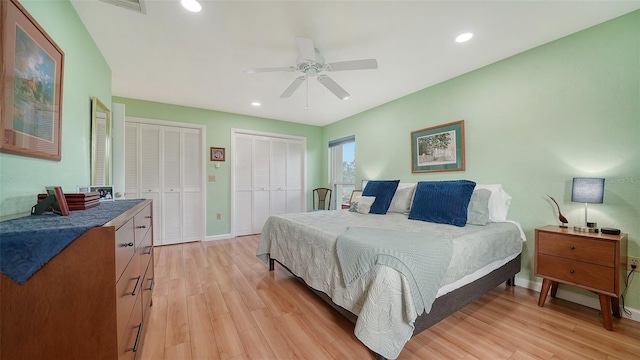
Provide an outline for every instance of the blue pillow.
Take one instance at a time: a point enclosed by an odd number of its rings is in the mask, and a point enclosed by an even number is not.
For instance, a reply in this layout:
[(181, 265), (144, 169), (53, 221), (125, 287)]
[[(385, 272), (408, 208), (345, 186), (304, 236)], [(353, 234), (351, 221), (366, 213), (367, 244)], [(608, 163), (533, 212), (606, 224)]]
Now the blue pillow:
[(413, 201), (408, 219), (425, 221), (443, 224), (447, 224), (464, 227), (467, 221), (467, 209), (476, 183), (468, 180), (457, 180), (453, 181), (430, 181), (418, 182), (416, 188)]
[(362, 196), (374, 196), (375, 200), (370, 209), (370, 213), (375, 214), (386, 214), (390, 205), (399, 183), (399, 180), (369, 180), (363, 191)]

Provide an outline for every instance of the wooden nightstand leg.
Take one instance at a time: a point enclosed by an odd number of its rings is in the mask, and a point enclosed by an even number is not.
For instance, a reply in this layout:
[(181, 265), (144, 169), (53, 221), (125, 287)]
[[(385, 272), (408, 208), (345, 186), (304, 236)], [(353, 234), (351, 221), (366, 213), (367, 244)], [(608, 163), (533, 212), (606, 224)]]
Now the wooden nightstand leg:
[(616, 318), (620, 319), (621, 317), (620, 309), (619, 298), (615, 297), (611, 297), (611, 304), (613, 315)]
[(547, 295), (551, 286), (552, 286), (552, 281), (547, 279), (543, 279), (543, 282), (539, 297), (538, 306), (543, 307), (546, 300)]
[(603, 294), (599, 294), (599, 297), (603, 322), (604, 327), (611, 332), (613, 330), (612, 326), (611, 301), (611, 297)]

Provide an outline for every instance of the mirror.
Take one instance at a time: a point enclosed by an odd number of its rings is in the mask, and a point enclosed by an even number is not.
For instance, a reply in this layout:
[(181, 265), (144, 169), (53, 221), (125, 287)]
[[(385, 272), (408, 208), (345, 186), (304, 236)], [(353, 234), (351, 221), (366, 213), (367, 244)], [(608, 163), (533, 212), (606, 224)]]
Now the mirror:
[(109, 109), (94, 96), (91, 105), (91, 185), (96, 186), (111, 185), (111, 173), (110, 169), (111, 163), (111, 121)]

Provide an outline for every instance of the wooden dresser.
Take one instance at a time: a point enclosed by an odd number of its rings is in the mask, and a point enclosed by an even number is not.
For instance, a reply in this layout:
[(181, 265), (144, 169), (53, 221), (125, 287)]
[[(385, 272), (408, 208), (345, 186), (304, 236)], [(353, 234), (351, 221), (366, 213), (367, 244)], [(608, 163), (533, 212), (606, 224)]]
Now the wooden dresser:
[(612, 312), (615, 317), (620, 318), (619, 297), (624, 285), (624, 269), (621, 265), (621, 260), (626, 259), (627, 243), (627, 234), (613, 235), (579, 232), (569, 228), (561, 228), (557, 226), (547, 226), (535, 229), (535, 275), (544, 278), (538, 304), (543, 307), (547, 296), (551, 288), (551, 296), (555, 297), (559, 283), (571, 285), (591, 291), (598, 295), (603, 319), (603, 324), (606, 329), (612, 330)]
[(0, 275), (0, 359), (21, 359), (134, 359), (141, 347), (152, 299), (154, 276), (153, 256), (152, 205), (151, 200), (144, 200), (102, 226), (91, 228), (77, 238), (47, 263), (21, 286), (4, 274)]

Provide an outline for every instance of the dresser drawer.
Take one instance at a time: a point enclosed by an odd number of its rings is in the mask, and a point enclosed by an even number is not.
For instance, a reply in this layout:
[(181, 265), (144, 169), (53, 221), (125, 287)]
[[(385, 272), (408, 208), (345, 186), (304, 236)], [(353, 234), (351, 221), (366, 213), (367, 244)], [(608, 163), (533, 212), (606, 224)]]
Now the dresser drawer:
[(588, 288), (612, 293), (616, 290), (614, 288), (615, 282), (615, 272), (614, 268), (605, 266), (588, 263), (560, 257), (542, 254), (538, 254), (538, 260), (537, 275)]
[(118, 344), (118, 360), (134, 360), (142, 340), (143, 332), (142, 308), (140, 302), (140, 297), (138, 296), (127, 322), (122, 335), (119, 339)]
[(144, 273), (147, 268), (151, 258), (153, 256), (152, 235), (152, 230), (147, 232), (145, 236), (144, 240), (142, 240), (140, 245), (138, 248), (137, 253), (140, 259), (141, 273)]
[(135, 253), (134, 224), (133, 219), (128, 221), (116, 231), (115, 252), (116, 270), (116, 279), (118, 280), (120, 277)]
[(155, 285), (154, 272), (154, 265), (153, 260), (151, 260), (145, 272), (143, 285), (142, 286), (141, 299), (142, 297), (143, 318), (145, 322), (148, 317), (149, 309), (151, 306), (152, 297), (153, 289)]
[(611, 267), (615, 267), (615, 254), (616, 248), (614, 242), (590, 239), (582, 237), (543, 232), (538, 232), (537, 243), (537, 249), (538, 253), (558, 256), (575, 260), (587, 262)]
[(135, 302), (142, 290), (143, 282), (142, 273), (140, 270), (139, 258), (135, 256), (116, 285), (116, 294), (117, 298), (116, 302), (117, 310), (117, 324), (118, 340), (122, 337), (124, 330), (133, 310)]
[(151, 205), (147, 206), (134, 216), (134, 217), (136, 248), (138, 248), (151, 228), (152, 224)]

